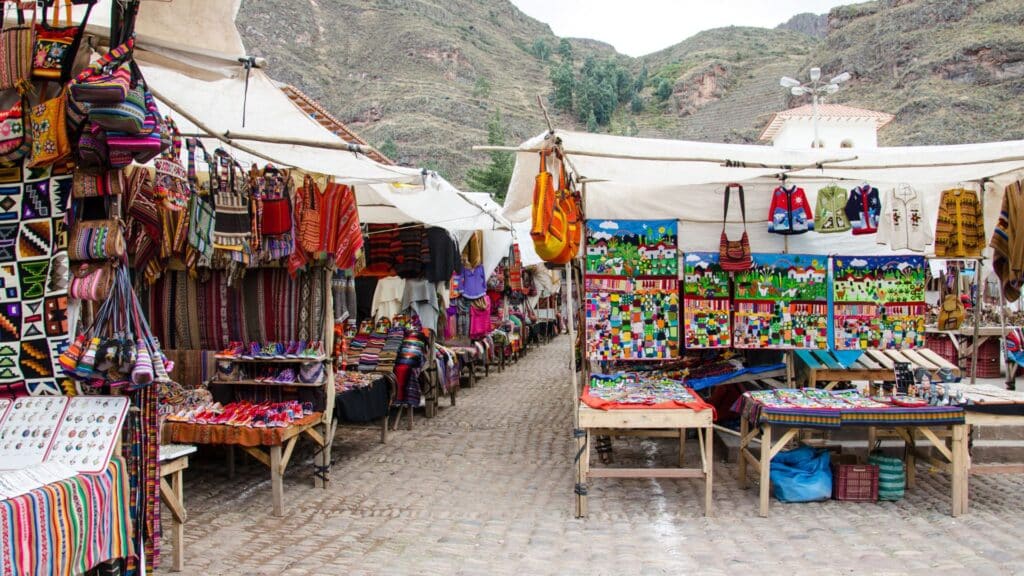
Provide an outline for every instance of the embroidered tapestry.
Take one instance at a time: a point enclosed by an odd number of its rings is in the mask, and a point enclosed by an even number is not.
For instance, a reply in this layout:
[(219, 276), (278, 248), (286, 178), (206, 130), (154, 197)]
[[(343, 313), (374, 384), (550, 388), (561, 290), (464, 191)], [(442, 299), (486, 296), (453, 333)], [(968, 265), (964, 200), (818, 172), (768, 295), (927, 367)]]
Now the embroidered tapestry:
[(693, 252), (685, 254), (684, 263), (683, 298), (684, 328), (684, 346), (688, 348), (726, 348), (731, 346), (730, 295), (729, 274), (720, 268), (718, 252)]
[(791, 254), (753, 254), (753, 268), (734, 274), (733, 319), (733, 346), (737, 348), (801, 348), (828, 349), (828, 257), (821, 255)]
[(903, 349), (924, 346), (925, 312), (925, 258), (918, 256), (871, 257), (867, 256), (835, 256), (833, 260), (833, 288), (835, 348), (841, 350), (886, 349)]

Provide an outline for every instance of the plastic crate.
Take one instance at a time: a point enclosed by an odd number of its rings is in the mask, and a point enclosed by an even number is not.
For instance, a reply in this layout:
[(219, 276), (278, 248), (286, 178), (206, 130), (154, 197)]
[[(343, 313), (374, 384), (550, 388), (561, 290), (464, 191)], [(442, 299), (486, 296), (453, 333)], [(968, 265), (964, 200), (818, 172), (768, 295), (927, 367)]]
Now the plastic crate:
[(926, 334), (926, 347), (934, 352), (952, 364), (959, 365), (959, 357), (958, 352), (951, 339), (946, 334)]
[(878, 488), (879, 470), (878, 466), (863, 464), (834, 464), (833, 469), (833, 498), (842, 501), (867, 502), (876, 502), (878, 498)]

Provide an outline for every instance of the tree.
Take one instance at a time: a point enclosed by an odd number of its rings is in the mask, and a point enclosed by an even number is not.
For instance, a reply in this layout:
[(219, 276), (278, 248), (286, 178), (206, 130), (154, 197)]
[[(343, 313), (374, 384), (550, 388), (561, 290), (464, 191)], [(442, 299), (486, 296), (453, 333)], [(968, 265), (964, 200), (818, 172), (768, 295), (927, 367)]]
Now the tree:
[[(472, 191), (490, 192), (499, 204), (503, 203), (511, 178), (515, 158), (511, 152), (499, 151), (490, 151), (490, 164), (482, 168), (470, 168), (466, 175), (466, 182)], [(494, 115), (488, 123), (488, 144), (494, 146), (501, 146), (505, 144), (505, 132), (501, 117), (500, 110), (496, 110)]]
[(384, 142), (378, 149), (381, 154), (390, 159), (397, 162), (398, 152), (396, 144), (392, 137), (389, 135)]
[(647, 84), (649, 72), (645, 62), (642, 67), (638, 76), (635, 81), (634, 88), (634, 92), (641, 92)]
[(620, 67), (616, 64), (612, 63), (615, 74), (616, 89), (619, 103), (624, 103), (629, 102), (635, 91), (634, 86), (634, 82), (628, 71)]
[(587, 130), (592, 133), (597, 132), (598, 124), (597, 120), (593, 111), (591, 111), (588, 116), (587, 121)]
[(489, 98), (491, 90), (491, 85), (489, 81), (486, 77), (480, 76), (475, 80), (473, 91), (473, 97), (481, 99), (485, 99)]
[(545, 61), (549, 60), (551, 53), (551, 49), (547, 42), (539, 38), (534, 41), (531, 50), (533, 55), (540, 60)]
[(556, 108), (566, 111), (571, 111), (573, 108), (573, 101), (575, 89), (575, 80), (572, 68), (570, 63), (564, 61), (559, 66), (552, 68), (550, 75), (552, 83), (554, 87), (554, 104)]
[(644, 108), (643, 98), (638, 94), (633, 94), (631, 101), (631, 111), (635, 114), (642, 112)]
[(567, 62), (571, 64), (573, 62), (574, 56), (572, 47), (570, 43), (566, 38), (562, 38), (559, 44), (558, 52), (563, 63)]
[(666, 78), (661, 78), (659, 81), (656, 92), (657, 96), (660, 101), (666, 101), (671, 96), (673, 89), (672, 85)]

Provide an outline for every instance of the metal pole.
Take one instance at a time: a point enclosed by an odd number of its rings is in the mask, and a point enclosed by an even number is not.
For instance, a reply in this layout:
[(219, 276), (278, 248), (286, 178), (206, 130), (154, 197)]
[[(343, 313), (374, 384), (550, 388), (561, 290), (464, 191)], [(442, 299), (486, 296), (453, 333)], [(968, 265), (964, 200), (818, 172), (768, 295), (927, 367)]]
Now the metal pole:
[(818, 125), (819, 121), (818, 102), (817, 88), (812, 88), (813, 123), (814, 135), (814, 140), (811, 148), (819, 148), (819, 129)]
[[(976, 384), (976, 375), (978, 360), (979, 346), (981, 310), (982, 305), (981, 282), (982, 269), (984, 261), (980, 256), (975, 262), (975, 271), (974, 276), (975, 292), (974, 313), (971, 369), (971, 385)], [(984, 215), (986, 190), (986, 182), (983, 180), (979, 182), (980, 209), (983, 216)]]

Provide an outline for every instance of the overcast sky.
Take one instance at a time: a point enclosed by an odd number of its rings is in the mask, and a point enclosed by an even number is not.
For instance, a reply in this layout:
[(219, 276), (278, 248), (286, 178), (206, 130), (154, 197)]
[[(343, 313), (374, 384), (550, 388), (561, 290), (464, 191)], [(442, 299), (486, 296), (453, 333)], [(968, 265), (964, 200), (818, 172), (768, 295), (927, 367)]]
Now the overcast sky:
[(850, 3), (852, 1), (821, 0), (555, 0), (510, 0), (528, 15), (548, 24), (557, 36), (591, 38), (611, 44), (620, 52), (632, 56), (641, 56), (673, 45), (703, 30), (731, 25), (746, 26), (774, 27), (796, 14), (804, 12), (825, 13), (833, 6)]

